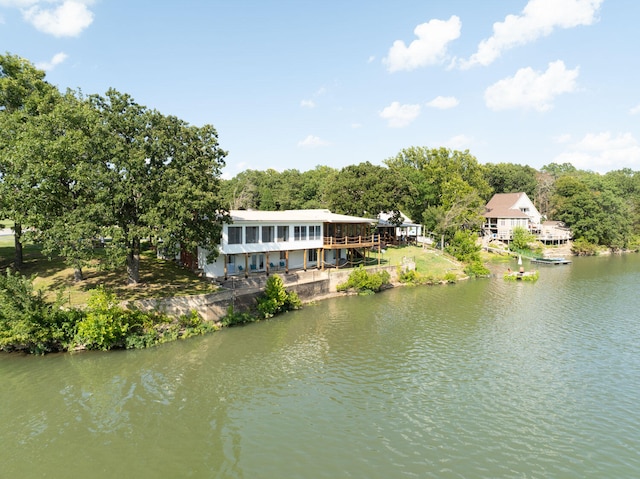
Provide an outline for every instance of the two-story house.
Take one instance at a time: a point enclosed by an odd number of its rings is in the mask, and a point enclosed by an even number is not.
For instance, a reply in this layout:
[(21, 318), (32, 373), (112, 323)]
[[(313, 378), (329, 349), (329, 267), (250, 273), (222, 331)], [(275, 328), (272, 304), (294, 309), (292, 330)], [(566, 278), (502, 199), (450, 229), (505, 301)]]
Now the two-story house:
[(227, 277), (231, 275), (247, 275), (252, 272), (266, 272), (277, 271), (288, 272), (293, 269), (323, 268), (343, 265), (365, 257), (372, 248), (380, 249), (380, 236), (374, 233), (376, 220), (332, 213), (328, 210), (321, 209), (276, 211), (234, 210), (230, 212), (233, 223), (223, 225), (221, 242), (219, 246), (220, 255), (214, 262), (208, 263), (206, 259), (208, 251), (200, 248), (197, 256), (198, 268), (208, 277)]
[(495, 194), (486, 205), (484, 215), (485, 221), (483, 227), (483, 233), (490, 238), (508, 242), (512, 240), (514, 227), (522, 227), (535, 235), (538, 240), (548, 244), (553, 243), (566, 243), (571, 237), (570, 230), (559, 222), (543, 221), (542, 216), (524, 191), (517, 193), (509, 193)]

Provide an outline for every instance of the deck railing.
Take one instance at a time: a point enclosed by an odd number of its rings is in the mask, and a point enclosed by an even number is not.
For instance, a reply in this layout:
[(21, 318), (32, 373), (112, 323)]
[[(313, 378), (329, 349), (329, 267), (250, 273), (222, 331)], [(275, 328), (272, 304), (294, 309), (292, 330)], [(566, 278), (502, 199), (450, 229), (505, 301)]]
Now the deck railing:
[(375, 245), (380, 243), (380, 234), (373, 234), (371, 235), (350, 236), (340, 237), (324, 237), (323, 242), (325, 246), (342, 246), (349, 247), (368, 246)]

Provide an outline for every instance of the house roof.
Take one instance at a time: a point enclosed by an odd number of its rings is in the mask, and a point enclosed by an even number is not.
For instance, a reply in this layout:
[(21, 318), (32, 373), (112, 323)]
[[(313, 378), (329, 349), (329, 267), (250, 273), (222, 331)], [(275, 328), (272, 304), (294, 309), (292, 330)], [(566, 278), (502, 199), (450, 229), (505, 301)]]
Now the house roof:
[(519, 192), (521, 193), (511, 193), (495, 194), (487, 204), (484, 216), (487, 218), (530, 218), (527, 214), (523, 213), (519, 208), (515, 207), (518, 201), (525, 193)]
[(390, 220), (392, 216), (392, 213), (386, 212), (381, 212), (378, 216), (378, 226), (383, 227), (420, 227), (421, 225), (413, 223), (411, 219), (401, 212), (400, 213), (402, 220), (402, 224), (398, 225), (393, 224)]
[(373, 224), (377, 220), (333, 213), (326, 209), (305, 209), (303, 210), (269, 211), (247, 210), (231, 210), (230, 212), (233, 222), (280, 222), (284, 223), (297, 222), (312, 222), (335, 223), (350, 223)]

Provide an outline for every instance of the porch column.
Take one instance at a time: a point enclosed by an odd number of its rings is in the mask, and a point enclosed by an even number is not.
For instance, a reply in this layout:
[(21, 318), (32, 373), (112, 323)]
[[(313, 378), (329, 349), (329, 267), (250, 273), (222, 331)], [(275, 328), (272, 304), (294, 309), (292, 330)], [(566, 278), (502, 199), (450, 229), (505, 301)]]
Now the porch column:
[(248, 253), (244, 253), (245, 257), (245, 278), (249, 277), (248, 276), (249, 265), (248, 260)]
[(266, 275), (269, 276), (270, 272), (270, 266), (269, 253), (267, 250), (266, 255), (266, 264), (265, 262)]
[(288, 274), (289, 272), (289, 252), (287, 249), (285, 252), (285, 273)]
[(224, 268), (224, 279), (227, 280), (228, 276), (228, 265), (227, 260), (228, 262), (227, 255), (221, 255), (223, 256)]
[(308, 251), (309, 250), (305, 249), (303, 251), (303, 269), (306, 273), (307, 269), (307, 257)]

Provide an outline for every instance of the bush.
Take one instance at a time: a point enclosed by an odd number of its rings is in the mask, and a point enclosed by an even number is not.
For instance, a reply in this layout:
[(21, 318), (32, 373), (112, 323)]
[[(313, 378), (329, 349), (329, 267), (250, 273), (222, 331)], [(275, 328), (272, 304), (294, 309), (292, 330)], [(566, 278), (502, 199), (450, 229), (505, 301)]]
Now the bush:
[(355, 290), (359, 293), (376, 292), (380, 291), (381, 288), (390, 283), (390, 274), (385, 270), (374, 273), (370, 273), (361, 266), (359, 267), (353, 270), (349, 276), (348, 280), (344, 283), (337, 285), (337, 291)]
[(471, 277), (486, 276), (490, 274), (490, 271), (480, 260), (476, 260), (469, 264), (465, 269), (465, 273)]
[(584, 238), (579, 238), (572, 243), (571, 249), (572, 253), (576, 255), (588, 256), (597, 254), (597, 245), (590, 242)]
[(449, 242), (451, 243), (445, 247), (445, 251), (449, 254), (455, 257), (458, 261), (467, 262), (472, 262), (478, 260), (481, 247), (477, 242), (477, 234), (473, 232), (465, 230), (459, 230), (455, 232), (453, 239)]
[(220, 323), (224, 327), (253, 322), (257, 320), (257, 318), (249, 313), (245, 312), (235, 312), (233, 306), (228, 307), (226, 315), (221, 318)]
[(90, 294), (86, 316), (78, 325), (77, 343), (89, 349), (96, 349), (107, 350), (117, 346), (125, 347), (125, 339), (130, 328), (137, 326), (143, 327), (143, 318), (134, 312), (129, 314), (118, 305), (115, 295), (106, 291), (103, 287), (99, 287)]
[(11, 351), (17, 350), (40, 354), (64, 349), (70, 344), (75, 333), (75, 325), (83, 316), (82, 312), (75, 310), (62, 310), (62, 301), (60, 294), (54, 303), (50, 303), (45, 300), (41, 291), (34, 292), (32, 280), (18, 273), (13, 273), (7, 268), (6, 275), (0, 275), (0, 350)]
[(296, 292), (287, 292), (284, 287), (284, 283), (282, 279), (279, 275), (275, 274), (268, 278), (265, 287), (264, 293), (257, 299), (258, 303), (257, 309), (264, 318), (269, 318), (279, 313), (301, 308), (301, 302)]

